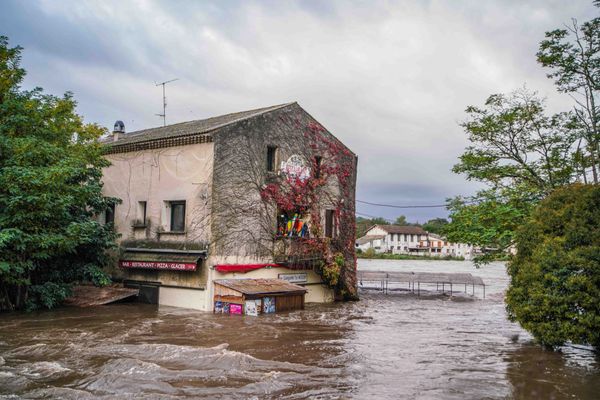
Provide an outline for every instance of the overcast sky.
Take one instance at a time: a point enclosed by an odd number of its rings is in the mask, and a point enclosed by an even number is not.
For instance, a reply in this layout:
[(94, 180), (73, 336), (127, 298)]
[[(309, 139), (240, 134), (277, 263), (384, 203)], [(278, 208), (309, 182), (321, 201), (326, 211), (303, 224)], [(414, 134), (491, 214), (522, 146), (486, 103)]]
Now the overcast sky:
[[(296, 101), (359, 155), (358, 200), (402, 205), (443, 203), (448, 196), (473, 193), (478, 186), (449, 171), (466, 145), (466, 136), (458, 124), (465, 118), (465, 106), (482, 104), (489, 94), (507, 92), (525, 85), (547, 97), (549, 106), (554, 111), (570, 109), (570, 98), (558, 94), (534, 57), (545, 31), (557, 28), (574, 17), (583, 22), (598, 13), (589, 1), (566, 0), (428, 1), (238, 1), (5, 1), (0, 2), (0, 34), (9, 36), (11, 44), (24, 46), (23, 65), (28, 71), (25, 87), (40, 86), (54, 95), (72, 91), (86, 120), (111, 128), (116, 118), (124, 121), (128, 132), (162, 124), (156, 114), (162, 111), (162, 92), (154, 83), (174, 78), (180, 79), (167, 87), (167, 123), (173, 123), (288, 102)], [(391, 218), (404, 213), (410, 221), (422, 221), (447, 214), (443, 208), (398, 210), (357, 204), (358, 213)]]

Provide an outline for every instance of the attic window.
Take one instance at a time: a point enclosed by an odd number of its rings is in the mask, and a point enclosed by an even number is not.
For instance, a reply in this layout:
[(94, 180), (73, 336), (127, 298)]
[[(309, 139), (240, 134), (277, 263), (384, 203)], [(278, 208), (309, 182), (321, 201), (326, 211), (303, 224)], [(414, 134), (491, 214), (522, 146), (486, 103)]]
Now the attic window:
[(276, 159), (277, 147), (275, 146), (268, 146), (267, 149), (267, 171), (270, 172), (274, 172), (275, 170)]

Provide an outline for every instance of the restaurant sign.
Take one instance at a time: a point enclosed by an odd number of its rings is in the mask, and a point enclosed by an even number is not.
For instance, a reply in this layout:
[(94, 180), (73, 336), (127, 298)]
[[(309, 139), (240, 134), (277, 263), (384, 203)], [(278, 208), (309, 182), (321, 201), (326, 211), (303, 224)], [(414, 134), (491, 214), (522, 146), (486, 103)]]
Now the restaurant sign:
[(307, 283), (307, 273), (287, 273), (283, 274), (278, 274), (278, 278), (282, 280), (284, 280), (291, 283)]
[(166, 270), (185, 271), (195, 271), (197, 267), (197, 263), (181, 262), (167, 262), (145, 261), (138, 261), (120, 260), (119, 265), (121, 268), (134, 269)]

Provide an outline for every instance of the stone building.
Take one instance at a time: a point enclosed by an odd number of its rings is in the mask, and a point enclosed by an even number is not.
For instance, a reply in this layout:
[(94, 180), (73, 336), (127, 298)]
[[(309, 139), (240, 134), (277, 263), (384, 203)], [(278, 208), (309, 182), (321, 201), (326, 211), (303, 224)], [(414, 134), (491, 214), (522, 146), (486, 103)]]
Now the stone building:
[(117, 121), (113, 135), (104, 140), (106, 157), (112, 164), (104, 170), (104, 195), (120, 199), (121, 203), (100, 218), (106, 223), (113, 223), (120, 236), (119, 265), (112, 272), (114, 277), (141, 289), (141, 294), (148, 302), (205, 310), (214, 309), (214, 281), (226, 279), (282, 279), (305, 288), (307, 302), (323, 302), (356, 296), (356, 266), (354, 252), (354, 205), (357, 157), (295, 102), (281, 105), (127, 133), (121, 121)]

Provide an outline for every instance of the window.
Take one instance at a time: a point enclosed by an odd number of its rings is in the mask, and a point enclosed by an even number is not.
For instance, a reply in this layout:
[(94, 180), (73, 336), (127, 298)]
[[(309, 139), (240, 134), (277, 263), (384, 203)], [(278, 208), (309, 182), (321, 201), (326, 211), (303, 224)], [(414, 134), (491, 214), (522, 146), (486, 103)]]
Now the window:
[(326, 210), (325, 215), (325, 236), (329, 238), (333, 238), (334, 236), (334, 210)]
[(106, 209), (105, 214), (105, 223), (108, 224), (114, 224), (115, 216), (115, 205), (113, 204)]
[(140, 225), (146, 225), (146, 218), (147, 202), (145, 201), (139, 201), (138, 203), (137, 216), (137, 223)]
[(320, 156), (315, 156), (315, 166), (314, 177), (317, 179), (321, 177), (321, 167), (322, 157)]
[(277, 217), (277, 236), (282, 237), (297, 237), (308, 238), (310, 235), (309, 219), (307, 215), (303, 215), (300, 211), (294, 212), (287, 212), (279, 210)]
[(267, 171), (270, 172), (274, 172), (276, 167), (276, 159), (277, 147), (273, 146), (268, 146), (267, 149)]
[(186, 205), (185, 201), (171, 201), (170, 204), (171, 211), (170, 216), (171, 216), (170, 221), (170, 231), (175, 232), (185, 232), (185, 217)]

